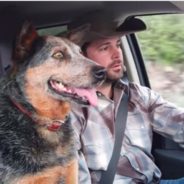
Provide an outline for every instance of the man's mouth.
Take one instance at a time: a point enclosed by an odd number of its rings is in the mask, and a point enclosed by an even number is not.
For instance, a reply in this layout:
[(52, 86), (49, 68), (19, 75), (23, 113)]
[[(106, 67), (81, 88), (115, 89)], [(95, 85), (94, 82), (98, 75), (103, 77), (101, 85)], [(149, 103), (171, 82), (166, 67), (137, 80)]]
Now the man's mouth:
[(115, 70), (121, 70), (122, 66), (121, 64), (116, 64), (111, 67)]
[(95, 89), (87, 88), (80, 88), (72, 87), (68, 86), (60, 81), (52, 79), (51, 78), (48, 83), (51, 90), (58, 95), (60, 95), (65, 98), (72, 100), (80, 104), (86, 105), (90, 105), (88, 104), (95, 106), (97, 105), (97, 98), (96, 91)]
[(116, 60), (118, 61), (114, 61), (109, 67), (110, 68), (117, 71), (122, 69), (122, 61), (120, 60)]

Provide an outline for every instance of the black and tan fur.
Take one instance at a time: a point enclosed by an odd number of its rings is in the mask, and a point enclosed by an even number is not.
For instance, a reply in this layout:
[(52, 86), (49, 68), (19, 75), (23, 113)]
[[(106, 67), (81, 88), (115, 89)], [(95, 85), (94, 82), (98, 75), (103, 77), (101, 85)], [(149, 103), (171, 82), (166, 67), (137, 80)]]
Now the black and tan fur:
[[(75, 145), (75, 141), (69, 115), (71, 107), (70, 101), (76, 101), (79, 103), (87, 103), (86, 99), (82, 99), (73, 94), (69, 95), (54, 91), (50, 86), (50, 80), (61, 82), (68, 88), (72, 87), (79, 88), (91, 88), (104, 79), (104, 72), (102, 67), (96, 65), (91, 61), (81, 55), (79, 47), (74, 44), (67, 39), (51, 36), (40, 37), (34, 28), (31, 24), (25, 23), (16, 42), (16, 46), (13, 54), (14, 64), (12, 74), (0, 80), (0, 86), (0, 153), (0, 184), (7, 184), (77, 184), (77, 165)], [(58, 130), (52, 125), (60, 123)]]

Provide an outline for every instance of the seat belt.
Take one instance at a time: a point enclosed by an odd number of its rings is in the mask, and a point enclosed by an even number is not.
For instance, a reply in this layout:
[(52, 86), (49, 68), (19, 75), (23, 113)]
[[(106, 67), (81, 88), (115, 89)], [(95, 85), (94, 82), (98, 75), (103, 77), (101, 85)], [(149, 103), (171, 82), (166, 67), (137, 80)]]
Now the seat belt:
[(128, 88), (127, 93), (125, 89), (125, 91), (122, 98), (119, 106), (115, 122), (115, 141), (112, 156), (107, 169), (106, 171), (102, 171), (102, 175), (99, 184), (112, 184), (114, 180), (115, 174), (117, 169), (117, 165), (120, 155), (120, 153), (122, 145), (124, 133), (126, 125), (127, 116), (128, 112), (128, 108), (129, 90), (129, 85)]

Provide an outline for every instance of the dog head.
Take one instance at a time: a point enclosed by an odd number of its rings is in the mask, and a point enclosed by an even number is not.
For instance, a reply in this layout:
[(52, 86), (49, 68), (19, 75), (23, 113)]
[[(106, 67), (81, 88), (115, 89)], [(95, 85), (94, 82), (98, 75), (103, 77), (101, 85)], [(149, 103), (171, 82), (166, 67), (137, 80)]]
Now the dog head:
[(26, 22), (23, 26), (18, 37), (17, 36), (16, 45), (13, 55), (14, 66), (13, 67), (13, 73), (16, 74), (16, 79), (20, 85), (20, 87), (29, 101), (33, 104), (33, 99), (38, 101), (43, 97), (48, 100), (51, 98), (58, 100), (63, 100), (74, 101), (83, 104), (90, 104), (95, 105), (97, 100), (96, 97), (96, 93), (93, 88), (98, 85), (104, 80), (105, 76), (105, 69), (82, 55), (79, 47), (66, 38), (50, 36), (45, 36), (43, 37), (39, 36), (36, 30), (30, 22)]

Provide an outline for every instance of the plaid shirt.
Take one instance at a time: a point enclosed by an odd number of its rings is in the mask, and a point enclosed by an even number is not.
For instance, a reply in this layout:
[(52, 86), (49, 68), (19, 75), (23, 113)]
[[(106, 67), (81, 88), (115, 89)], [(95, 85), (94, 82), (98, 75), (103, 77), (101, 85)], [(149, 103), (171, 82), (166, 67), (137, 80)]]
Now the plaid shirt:
[[(161, 176), (161, 172), (155, 164), (151, 153), (152, 141), (152, 132), (154, 131), (166, 137), (169, 137), (176, 142), (182, 147), (184, 147), (184, 108), (178, 108), (172, 104), (164, 100), (155, 92), (146, 87), (140, 86), (130, 82), (129, 87), (130, 95), (129, 99), (127, 123), (124, 136), (119, 162), (117, 168), (117, 172), (115, 176), (114, 184), (130, 184), (137, 183), (141, 180), (144, 183), (157, 183)], [(78, 106), (74, 107), (72, 116), (72, 120), (78, 142), (79, 168), (79, 183), (82, 184), (98, 183), (102, 170), (106, 170), (111, 157), (114, 143), (114, 125), (115, 117), (121, 97), (128, 86), (121, 81), (120, 80), (114, 88), (114, 97), (113, 101), (105, 97), (105, 96), (98, 92), (98, 107), (93, 107), (91, 106), (82, 108)], [(139, 180), (133, 180), (130, 175), (126, 175), (126, 168), (124, 167), (130, 168), (127, 173), (133, 173)]]

